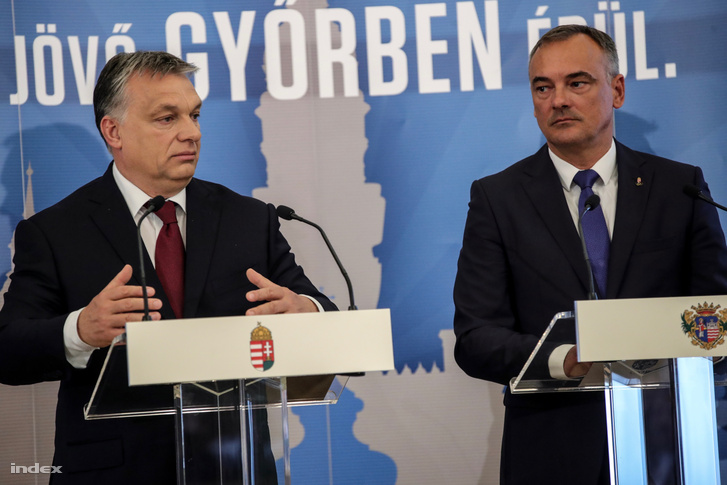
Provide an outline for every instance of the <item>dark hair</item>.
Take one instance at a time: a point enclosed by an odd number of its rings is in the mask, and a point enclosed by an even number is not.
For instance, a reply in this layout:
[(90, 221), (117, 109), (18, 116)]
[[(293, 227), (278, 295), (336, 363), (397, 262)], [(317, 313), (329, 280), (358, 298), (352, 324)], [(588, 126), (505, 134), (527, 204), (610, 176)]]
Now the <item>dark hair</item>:
[(100, 124), (104, 116), (110, 115), (123, 120), (127, 103), (126, 86), (131, 76), (135, 74), (140, 75), (147, 74), (164, 76), (168, 74), (186, 76), (197, 71), (197, 67), (171, 54), (161, 51), (141, 51), (137, 52), (117, 54), (109, 60), (101, 71), (94, 90), (93, 101), (96, 126), (102, 136)]
[(596, 42), (606, 56), (608, 64), (608, 73), (612, 78), (619, 74), (619, 62), (617, 48), (612, 38), (607, 34), (597, 29), (587, 26), (575, 24), (563, 25), (553, 28), (541, 37), (530, 52), (529, 63), (538, 49), (543, 46), (551, 43), (566, 40), (576, 35), (581, 34), (586, 35)]

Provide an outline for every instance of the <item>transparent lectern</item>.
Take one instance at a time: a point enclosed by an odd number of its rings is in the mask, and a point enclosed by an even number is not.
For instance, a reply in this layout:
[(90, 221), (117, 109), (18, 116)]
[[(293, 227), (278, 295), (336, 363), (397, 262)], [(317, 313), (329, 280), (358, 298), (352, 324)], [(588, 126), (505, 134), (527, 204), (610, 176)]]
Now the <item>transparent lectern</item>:
[(248, 484), (291, 483), (288, 409), (292, 406), (336, 403), (348, 379), (346, 374), (394, 369), (389, 310), (361, 310), (353, 312), (336, 312), (248, 317), (228, 317), (127, 323), (126, 333), (113, 341), (91, 399), (84, 410), (86, 419), (118, 419), (156, 415), (175, 415), (177, 458), (177, 480), (179, 485), (216, 484)]
[[(727, 371), (720, 362), (727, 353), (727, 345), (723, 345), (727, 330), (727, 296), (701, 296), (697, 297), (579, 301), (575, 305), (575, 312), (566, 312), (555, 315), (519, 375), (509, 383), (512, 393), (573, 392), (603, 392), (605, 396), (611, 479), (612, 485), (664, 483), (691, 485), (720, 484), (720, 478), (715, 401), (715, 386), (727, 386)], [(542, 363), (556, 346), (577, 343), (579, 362), (595, 362), (587, 375), (579, 379), (563, 380), (544, 375)]]

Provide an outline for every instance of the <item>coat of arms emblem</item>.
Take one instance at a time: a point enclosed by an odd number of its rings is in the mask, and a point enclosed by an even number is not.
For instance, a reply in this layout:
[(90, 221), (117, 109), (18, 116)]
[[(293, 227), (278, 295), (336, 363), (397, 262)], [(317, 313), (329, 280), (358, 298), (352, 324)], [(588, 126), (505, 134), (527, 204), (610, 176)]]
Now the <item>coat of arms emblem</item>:
[(272, 367), (274, 363), (274, 348), (272, 335), (269, 329), (263, 326), (259, 321), (251, 333), (250, 349), (251, 355), (251, 361), (254, 368), (260, 371), (266, 371)]
[(692, 339), (692, 344), (697, 345), (703, 349), (708, 350), (712, 349), (724, 342), (724, 337), (727, 332), (727, 309), (720, 310), (720, 305), (709, 304), (705, 303), (692, 306), (690, 310), (685, 310), (681, 319), (681, 324), (683, 332)]

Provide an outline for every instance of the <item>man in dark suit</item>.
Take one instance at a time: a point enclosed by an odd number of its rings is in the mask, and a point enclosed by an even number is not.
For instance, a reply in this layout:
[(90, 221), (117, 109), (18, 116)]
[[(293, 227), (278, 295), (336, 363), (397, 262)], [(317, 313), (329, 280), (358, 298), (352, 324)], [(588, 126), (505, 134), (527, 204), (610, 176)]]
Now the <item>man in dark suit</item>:
[[(156, 246), (157, 235), (166, 230), (156, 214), (147, 217), (142, 224), (152, 319), (185, 318), (336, 310), (335, 306), (306, 278), (279, 229), (274, 207), (235, 193), (222, 186), (193, 178), (199, 155), (201, 133), (198, 119), (202, 103), (188, 77), (197, 68), (165, 52), (141, 52), (115, 55), (102, 70), (93, 96), (97, 125), (114, 159), (105, 174), (51, 207), (18, 224), (15, 236), (14, 274), (0, 317), (0, 382), (14, 385), (61, 379), (57, 411), (54, 465), (61, 467), (62, 474), (52, 475), (54, 483), (93, 484), (176, 484), (173, 416), (84, 421), (83, 406), (88, 402), (112, 338), (124, 332), (125, 322), (142, 320), (143, 303), (139, 275), (136, 226), (150, 198), (159, 195), (172, 202), (171, 211), (176, 216), (183, 247), (183, 295), (172, 296), (173, 291), (157, 277), (167, 270), (158, 263), (167, 250)], [(274, 468), (258, 476), (263, 482), (274, 479)]]
[[(474, 182), (454, 290), (456, 347), (455, 358), (464, 371), (474, 377), (506, 384), (519, 373), (554, 314), (574, 309), (574, 301), (588, 299), (589, 277), (576, 226), (581, 189), (574, 181), (577, 173), (591, 169), (598, 175), (591, 189), (600, 196), (607, 248), (606, 273), (596, 285), (600, 298), (635, 298), (719, 294), (727, 293), (727, 248), (715, 209), (682, 193), (685, 184), (692, 184), (709, 193), (699, 168), (631, 150), (613, 139), (613, 112), (625, 103), (625, 79), (618, 71), (617, 47), (606, 34), (585, 26), (560, 26), (545, 34), (530, 53), (529, 75), (535, 115), (547, 142), (538, 152), (501, 172)], [(501, 463), (502, 484), (609, 484), (605, 408), (603, 393), (580, 393), (511, 395), (508, 388), (505, 397), (506, 408)], [(572, 329), (542, 349), (548, 357), (541, 364), (540, 374), (563, 379), (583, 376), (591, 364), (577, 362)], [(598, 259), (589, 244), (591, 259)]]

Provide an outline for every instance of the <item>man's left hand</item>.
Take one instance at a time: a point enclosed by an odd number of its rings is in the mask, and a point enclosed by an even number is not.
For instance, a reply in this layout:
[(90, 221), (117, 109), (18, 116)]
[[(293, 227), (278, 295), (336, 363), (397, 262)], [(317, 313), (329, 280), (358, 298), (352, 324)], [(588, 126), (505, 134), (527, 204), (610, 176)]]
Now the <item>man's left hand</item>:
[(566, 376), (570, 378), (582, 377), (586, 375), (592, 366), (592, 362), (579, 362), (577, 355), (577, 347), (573, 346), (568, 352), (564, 361), (564, 371)]
[(260, 289), (248, 292), (246, 295), (247, 300), (251, 302), (265, 302), (247, 311), (245, 315), (257, 315), (287, 313), (317, 312), (318, 310), (315, 304), (308, 298), (297, 294), (285, 287), (279, 286), (252, 269), (248, 269), (246, 275), (249, 281)]

